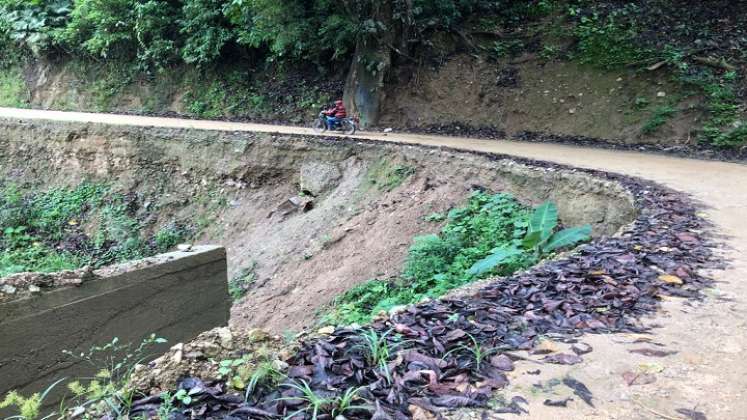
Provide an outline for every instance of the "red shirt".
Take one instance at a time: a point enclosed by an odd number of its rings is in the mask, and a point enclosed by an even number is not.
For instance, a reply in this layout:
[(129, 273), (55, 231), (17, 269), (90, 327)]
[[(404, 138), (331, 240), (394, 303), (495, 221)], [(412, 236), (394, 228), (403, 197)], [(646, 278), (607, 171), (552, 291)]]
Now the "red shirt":
[(325, 112), (329, 116), (333, 116), (339, 119), (345, 118), (347, 117), (347, 113), (346, 109), (343, 104), (338, 106), (336, 105), (335, 107)]

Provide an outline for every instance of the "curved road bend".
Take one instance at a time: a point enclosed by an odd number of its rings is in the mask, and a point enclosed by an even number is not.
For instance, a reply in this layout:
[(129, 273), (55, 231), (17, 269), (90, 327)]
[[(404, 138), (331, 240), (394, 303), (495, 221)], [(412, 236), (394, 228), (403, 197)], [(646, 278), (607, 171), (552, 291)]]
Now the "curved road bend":
[[(577, 399), (567, 409), (549, 408), (542, 405), (545, 396), (533, 397), (530, 407), (531, 418), (619, 419), (689, 418), (675, 410), (684, 408), (705, 413), (708, 419), (747, 419), (747, 321), (747, 165), (670, 157), (666, 156), (561, 145), (393, 133), (387, 134), (363, 132), (352, 137), (498, 153), (554, 162), (585, 168), (592, 168), (646, 178), (690, 194), (696, 199), (708, 205), (705, 214), (726, 236), (730, 248), (724, 257), (732, 260), (732, 268), (713, 274), (720, 283), (704, 304), (686, 304), (672, 300), (665, 301), (663, 310), (654, 321), (662, 326), (655, 331), (654, 340), (679, 353), (665, 358), (649, 358), (634, 356), (627, 352), (634, 337), (618, 335), (584, 337), (597, 350), (586, 356), (583, 364), (571, 369), (572, 375), (586, 383), (595, 395), (596, 408), (587, 407)], [(310, 129), (298, 127), (123, 115), (12, 109), (0, 107), (0, 118), (98, 123), (147, 127), (151, 126), (211, 130), (242, 131), (314, 135)], [(628, 387), (620, 377), (623, 372), (640, 368), (641, 363), (656, 363), (657, 380), (654, 384)], [(552, 373), (553, 367), (544, 365), (541, 378), (522, 375), (512, 378), (513, 391), (526, 393), (532, 384)], [(566, 374), (569, 368), (556, 370), (557, 375)]]

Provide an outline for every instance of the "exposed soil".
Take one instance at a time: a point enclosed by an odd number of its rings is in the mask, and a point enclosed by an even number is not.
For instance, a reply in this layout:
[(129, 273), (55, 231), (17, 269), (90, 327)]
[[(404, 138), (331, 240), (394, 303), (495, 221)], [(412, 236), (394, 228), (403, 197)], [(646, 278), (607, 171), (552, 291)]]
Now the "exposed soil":
[[(437, 69), (424, 68), (414, 72), (411, 80), (399, 82), (407, 88), (391, 88), (381, 123), (381, 127), (397, 127), (409, 130), (443, 126), (478, 127), (492, 127), (494, 132), (505, 132), (509, 137), (521, 132), (539, 132), (562, 136), (579, 136), (626, 144), (648, 144), (657, 143), (669, 147), (693, 144), (694, 140), (690, 132), (695, 129), (700, 112), (687, 107), (695, 100), (674, 99), (676, 107), (684, 110), (651, 136), (643, 135), (640, 130), (648, 118), (648, 112), (635, 109), (636, 99), (643, 98), (654, 106), (669, 103), (678, 90), (668, 79), (666, 74), (641, 74), (628, 70), (605, 72), (566, 61), (546, 60), (530, 54), (514, 59), (509, 58), (494, 62), (467, 56), (455, 56)], [(468, 129), (459, 134), (447, 132), (442, 134), (472, 135)], [(660, 98), (659, 91), (669, 95)]]
[[(744, 190), (745, 168), (740, 165), (694, 161), (616, 151), (590, 150), (546, 144), (525, 144), (396, 134), (376, 137), (381, 140), (470, 148), (474, 150), (509, 153), (535, 158), (543, 158), (586, 167), (599, 167), (654, 179), (689, 193), (713, 206), (697, 214), (708, 216), (723, 233), (734, 236), (727, 241), (733, 248), (723, 256), (735, 263), (729, 270), (715, 273), (719, 288), (708, 290), (705, 301), (685, 304), (677, 300), (665, 300), (658, 315), (643, 321), (654, 328), (650, 337), (614, 334), (584, 336), (583, 341), (595, 348), (592, 353), (583, 355), (584, 362), (575, 366), (543, 365), (539, 375), (527, 374), (536, 370), (538, 365), (517, 363), (517, 368), (507, 375), (512, 384), (503, 394), (509, 399), (518, 394), (528, 398), (529, 418), (617, 418), (636, 419), (655, 418), (659, 413), (672, 418), (686, 418), (684, 413), (702, 412), (709, 418), (738, 419), (745, 408), (741, 396), (745, 374), (740, 356), (747, 341), (744, 335), (745, 309), (744, 304), (745, 286), (737, 280), (745, 276), (744, 251), (747, 247), (742, 219), (747, 194)], [(276, 131), (291, 132), (297, 129), (222, 123), (164, 121), (129, 117), (101, 116), (106, 121), (144, 125), (190, 125), (213, 129)], [(564, 386), (552, 386), (549, 381), (561, 379), (568, 374), (586, 385), (594, 395), (594, 407), (588, 406)], [(642, 384), (623, 375), (653, 364), (655, 382), (646, 377)], [(662, 343), (664, 353), (678, 352), (662, 357), (627, 352), (643, 348), (642, 338), (654, 343), (644, 347), (657, 350)], [(545, 399), (562, 399), (569, 394), (574, 398), (566, 408), (543, 405)], [(459, 415), (465, 418), (481, 417), (471, 411)], [(549, 385), (543, 388), (531, 387), (538, 382)], [(566, 348), (560, 344), (553, 344), (561, 350)], [(506, 419), (512, 414), (499, 414)], [(47, 118), (59, 116), (47, 113)]]
[(333, 100), (343, 95), (344, 75), (331, 73), (319, 74), (315, 68), (286, 66), (281, 72), (271, 65), (253, 67), (234, 63), (224, 63), (209, 71), (188, 66), (177, 66), (155, 74), (140, 74), (124, 70), (116, 64), (103, 65), (83, 60), (63, 60), (45, 59), (28, 62), (23, 70), (29, 105), (36, 108), (48, 109), (127, 113), (146, 115), (179, 116), (189, 118), (218, 118), (227, 120), (303, 124), (319, 111), (310, 105), (320, 108), (326, 106)]

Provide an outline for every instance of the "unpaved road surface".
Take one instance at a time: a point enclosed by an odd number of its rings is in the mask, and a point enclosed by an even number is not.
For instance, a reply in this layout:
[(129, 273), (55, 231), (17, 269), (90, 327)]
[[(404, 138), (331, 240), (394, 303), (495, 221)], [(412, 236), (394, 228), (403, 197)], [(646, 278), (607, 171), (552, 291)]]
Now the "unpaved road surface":
[[(690, 194), (695, 199), (707, 205), (705, 216), (713, 222), (728, 246), (723, 256), (732, 263), (729, 269), (712, 273), (718, 283), (703, 302), (664, 301), (663, 310), (649, 323), (656, 326), (652, 339), (656, 344), (632, 343), (641, 337), (627, 334), (589, 335), (582, 339), (594, 348), (582, 364), (571, 367), (526, 364), (513, 372), (510, 388), (503, 393), (506, 398), (519, 394), (530, 400), (529, 413), (521, 418), (554, 419), (747, 419), (747, 270), (747, 165), (685, 159), (654, 155), (557, 145), (390, 133), (360, 133), (356, 138), (440, 146), (505, 154), (615, 172), (649, 179)], [(103, 114), (71, 113), (0, 108), (0, 117), (101, 123), (121, 125), (152, 126), (214, 130), (270, 132), (292, 134), (314, 134), (305, 128), (210, 121)], [(572, 395), (565, 386), (553, 384), (566, 375), (570, 375), (586, 384), (594, 395), (593, 408)], [(626, 372), (647, 372), (656, 380), (652, 383), (628, 386), (621, 375)], [(664, 358), (630, 354), (628, 349), (652, 348), (677, 352)], [(560, 399), (567, 396), (575, 397), (565, 409), (543, 406), (544, 399)], [(525, 374), (538, 368), (542, 369), (539, 375)], [(458, 416), (475, 417), (475, 413), (467, 412)], [(510, 418), (502, 414), (491, 418)]]

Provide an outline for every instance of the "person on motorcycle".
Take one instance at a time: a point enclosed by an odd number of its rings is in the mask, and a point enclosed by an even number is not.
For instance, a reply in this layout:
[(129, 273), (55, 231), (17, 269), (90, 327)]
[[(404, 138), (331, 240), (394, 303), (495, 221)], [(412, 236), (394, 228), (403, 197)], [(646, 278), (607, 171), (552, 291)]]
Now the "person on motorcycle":
[(339, 123), (342, 119), (347, 118), (347, 112), (345, 108), (344, 104), (342, 100), (337, 100), (334, 107), (324, 112), (325, 117), (326, 115), (328, 130), (334, 130)]

